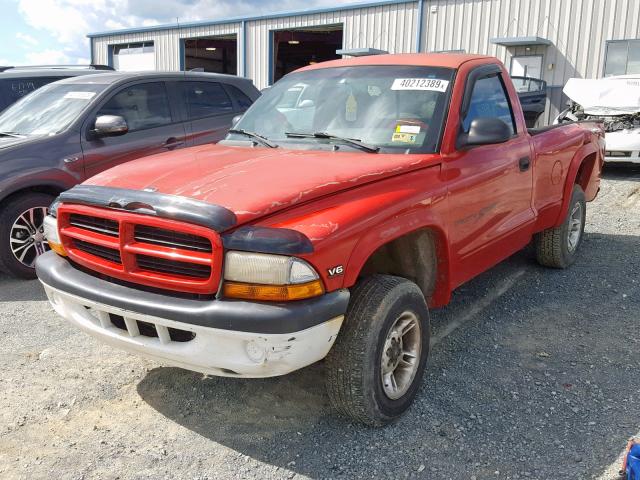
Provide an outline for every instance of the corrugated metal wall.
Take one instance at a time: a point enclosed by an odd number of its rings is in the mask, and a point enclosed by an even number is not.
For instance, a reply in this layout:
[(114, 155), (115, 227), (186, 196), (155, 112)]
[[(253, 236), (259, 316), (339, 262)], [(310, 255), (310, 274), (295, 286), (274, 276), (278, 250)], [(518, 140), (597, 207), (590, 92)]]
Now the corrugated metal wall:
[[(543, 55), (543, 78), (549, 85), (550, 103), (547, 108), (546, 121), (552, 120), (566, 102), (561, 90), (568, 79), (573, 77), (597, 78), (602, 76), (603, 71), (606, 40), (640, 38), (640, 0), (425, 0), (422, 44), (425, 51), (463, 49), (468, 53), (490, 54), (498, 57), (509, 67), (512, 55)], [(520, 37), (537, 36), (550, 40), (554, 45), (508, 48), (490, 43), (488, 39), (498, 37)]]
[[(339, 24), (343, 24), (343, 48), (373, 47), (394, 52), (416, 51), (417, 14), (417, 1), (394, 4), (381, 5), (374, 7), (347, 9), (309, 15), (299, 15), (251, 21), (246, 21), (247, 55), (245, 76), (251, 77), (258, 88), (265, 88), (269, 82), (270, 35), (272, 30)], [(243, 37), (240, 23), (230, 23), (184, 28), (175, 28), (152, 32), (111, 35), (94, 38), (92, 43), (94, 63), (108, 64), (108, 46), (151, 39), (155, 42), (156, 66), (157, 70), (180, 70), (180, 39), (236, 33), (238, 41), (238, 72), (244, 72), (241, 55)]]
[(109, 60), (108, 55), (108, 46), (151, 40), (154, 42), (156, 61), (156, 69), (166, 71), (180, 71), (181, 64), (180, 39), (219, 35), (237, 34), (239, 49), (242, 41), (240, 22), (224, 24), (184, 28), (175, 28), (151, 32), (135, 33), (105, 36), (93, 39), (93, 62), (100, 64), (107, 64)]
[[(640, 0), (424, 0), (421, 51), (462, 50), (467, 52), (495, 55), (509, 66), (512, 55), (543, 55), (543, 77), (549, 85), (550, 102), (545, 121), (551, 120), (564, 103), (561, 88), (570, 77), (592, 78), (602, 76), (606, 40), (640, 38)], [(108, 45), (147, 40), (155, 41), (157, 70), (180, 70), (180, 39), (213, 35), (236, 34), (238, 41), (238, 71), (253, 79), (258, 89), (268, 85), (270, 68), (270, 36), (272, 30), (335, 24), (343, 24), (343, 48), (377, 48), (394, 52), (416, 52), (419, 1), (407, 2), (266, 19), (246, 21), (246, 72), (242, 60), (242, 24), (238, 22), (185, 28), (173, 28), (152, 32), (121, 34), (94, 38), (92, 44), (94, 62), (108, 63)], [(490, 43), (489, 38), (537, 36), (550, 40), (554, 45), (508, 48)]]
[(260, 89), (269, 84), (269, 67), (270, 31), (277, 30), (311, 26), (343, 24), (343, 48), (363, 48), (368, 47), (386, 50), (392, 53), (415, 51), (415, 46), (417, 27), (417, 2), (410, 2), (373, 7), (345, 10), (309, 15), (293, 16), (247, 22), (247, 74)]

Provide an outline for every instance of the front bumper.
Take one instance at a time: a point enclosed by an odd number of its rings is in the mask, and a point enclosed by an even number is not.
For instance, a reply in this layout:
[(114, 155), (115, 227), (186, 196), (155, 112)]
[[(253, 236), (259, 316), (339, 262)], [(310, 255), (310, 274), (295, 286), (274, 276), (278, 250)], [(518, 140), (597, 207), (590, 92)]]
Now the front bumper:
[(68, 261), (49, 251), (37, 260), (36, 270), (53, 307), (59, 315), (107, 344), (156, 360), (161, 363), (219, 376), (269, 377), (285, 374), (311, 364), (325, 357), (332, 346), (341, 326), (349, 297), (348, 291), (344, 290), (330, 293), (314, 299), (288, 303), (270, 304), (254, 302), (219, 300), (192, 300), (139, 290), (100, 279), (74, 268)]

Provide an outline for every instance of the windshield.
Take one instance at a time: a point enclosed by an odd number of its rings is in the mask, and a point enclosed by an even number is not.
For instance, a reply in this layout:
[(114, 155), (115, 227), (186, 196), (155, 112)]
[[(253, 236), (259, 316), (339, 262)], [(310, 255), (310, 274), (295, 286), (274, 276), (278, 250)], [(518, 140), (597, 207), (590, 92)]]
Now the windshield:
[(0, 114), (0, 133), (8, 133), (25, 136), (36, 135), (53, 135), (63, 130), (73, 121), (77, 118), (79, 114), (106, 85), (80, 84), (65, 84), (61, 85), (53, 83), (45, 86), (26, 96)]
[[(288, 74), (263, 94), (244, 115), (235, 129), (256, 133), (277, 144), (285, 144), (289, 148), (330, 148), (352, 149), (357, 147), (334, 137), (340, 137), (359, 141), (384, 152), (406, 153), (425, 152), (433, 153), (437, 150), (454, 71), (446, 68), (406, 66), (381, 66), (377, 65), (318, 69)], [(247, 140), (237, 133), (231, 133), (228, 140)], [(295, 134), (310, 134), (306, 138)], [(314, 137), (318, 133), (329, 134)]]

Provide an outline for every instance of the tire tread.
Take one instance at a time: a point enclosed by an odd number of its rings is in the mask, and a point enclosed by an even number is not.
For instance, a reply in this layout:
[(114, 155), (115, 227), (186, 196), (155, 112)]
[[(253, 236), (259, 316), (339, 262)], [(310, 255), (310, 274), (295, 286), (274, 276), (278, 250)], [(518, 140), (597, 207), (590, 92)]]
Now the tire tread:
[(350, 302), (342, 329), (336, 342), (327, 357), (326, 382), (327, 391), (333, 407), (341, 414), (370, 426), (381, 426), (393, 418), (381, 418), (367, 407), (362, 379), (373, 366), (364, 363), (366, 357), (364, 348), (367, 344), (367, 337), (372, 334), (370, 324), (364, 320), (372, 318), (377, 314), (381, 304), (388, 301), (393, 290), (406, 284), (414, 286), (414, 284), (402, 278), (388, 275), (374, 275), (361, 280), (352, 290), (352, 302)]

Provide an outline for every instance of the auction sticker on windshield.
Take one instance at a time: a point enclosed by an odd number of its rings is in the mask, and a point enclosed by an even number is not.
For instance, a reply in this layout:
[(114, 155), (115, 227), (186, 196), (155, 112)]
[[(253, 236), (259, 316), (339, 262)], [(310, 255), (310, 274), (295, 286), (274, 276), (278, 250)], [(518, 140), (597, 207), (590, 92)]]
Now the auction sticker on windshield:
[(85, 91), (69, 91), (71, 92), (67, 92), (64, 96), (65, 99), (71, 99), (88, 100), (95, 96), (95, 92)]
[(423, 78), (398, 78), (394, 80), (390, 90), (415, 90), (432, 91), (445, 92), (450, 82), (446, 80)]

